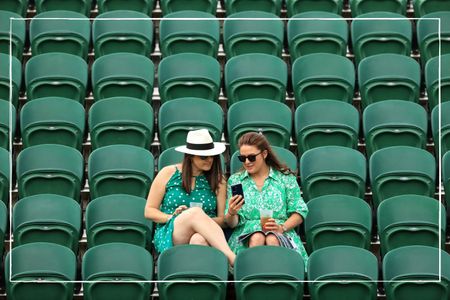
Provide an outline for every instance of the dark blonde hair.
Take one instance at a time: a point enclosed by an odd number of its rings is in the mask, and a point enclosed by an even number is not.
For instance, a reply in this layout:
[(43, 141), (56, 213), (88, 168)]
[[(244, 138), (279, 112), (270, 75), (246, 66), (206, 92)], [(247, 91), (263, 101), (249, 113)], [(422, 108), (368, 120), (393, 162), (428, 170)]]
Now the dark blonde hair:
[(253, 146), (257, 147), (262, 153), (265, 149), (267, 152), (267, 156), (265, 159), (265, 163), (272, 168), (281, 172), (285, 174), (294, 174), (286, 164), (281, 163), (271, 147), (269, 142), (265, 136), (261, 133), (253, 132), (248, 132), (241, 136), (238, 142), (238, 146), (239, 148), (244, 145)]
[[(213, 161), (212, 166), (210, 170), (204, 173), (205, 176), (213, 192), (217, 192), (220, 183), (223, 177), (223, 173), (220, 160), (220, 155), (215, 155), (217, 156), (213, 156)], [(192, 176), (192, 160), (195, 155), (185, 154), (183, 160), (182, 164), (183, 168), (182, 175), (182, 185), (186, 192), (190, 194), (192, 190), (191, 186), (192, 180), (191, 182)]]

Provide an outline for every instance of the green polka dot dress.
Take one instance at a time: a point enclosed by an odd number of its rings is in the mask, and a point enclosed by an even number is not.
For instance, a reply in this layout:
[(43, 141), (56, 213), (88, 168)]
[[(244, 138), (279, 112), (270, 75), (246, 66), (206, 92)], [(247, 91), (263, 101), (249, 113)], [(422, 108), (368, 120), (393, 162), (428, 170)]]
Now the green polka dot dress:
[[(166, 185), (166, 192), (161, 205), (161, 211), (167, 214), (173, 214), (176, 208), (182, 205), (190, 206), (190, 202), (199, 202), (203, 203), (203, 209), (206, 214), (211, 217), (217, 217), (217, 199), (216, 194), (212, 191), (208, 182), (204, 175), (197, 176), (195, 182), (195, 187), (190, 194), (186, 193), (182, 185), (182, 178), (181, 173), (176, 167), (176, 170)], [(174, 221), (176, 217), (173, 217), (168, 223), (158, 224), (157, 223), (153, 242), (156, 250), (160, 253), (173, 246), (172, 236), (174, 227)]]

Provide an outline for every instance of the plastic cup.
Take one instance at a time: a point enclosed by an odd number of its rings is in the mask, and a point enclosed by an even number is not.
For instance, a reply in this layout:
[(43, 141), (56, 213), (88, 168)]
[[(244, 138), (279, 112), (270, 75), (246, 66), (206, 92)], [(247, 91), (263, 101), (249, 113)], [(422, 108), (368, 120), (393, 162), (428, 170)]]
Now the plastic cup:
[(203, 203), (199, 202), (190, 202), (190, 208), (194, 207), (198, 207), (202, 208), (203, 207)]
[(261, 226), (264, 232), (264, 226), (269, 219), (273, 217), (273, 210), (267, 209), (260, 209), (260, 218)]

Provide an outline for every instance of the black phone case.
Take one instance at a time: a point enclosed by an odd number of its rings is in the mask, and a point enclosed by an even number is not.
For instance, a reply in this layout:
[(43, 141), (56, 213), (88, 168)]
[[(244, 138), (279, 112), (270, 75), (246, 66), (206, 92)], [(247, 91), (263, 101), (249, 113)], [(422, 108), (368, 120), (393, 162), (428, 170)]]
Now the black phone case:
[(233, 197), (235, 195), (242, 195), (240, 196), (244, 197), (243, 188), (242, 189), (242, 184), (239, 183), (239, 184), (232, 185), (231, 188), (232, 193)]

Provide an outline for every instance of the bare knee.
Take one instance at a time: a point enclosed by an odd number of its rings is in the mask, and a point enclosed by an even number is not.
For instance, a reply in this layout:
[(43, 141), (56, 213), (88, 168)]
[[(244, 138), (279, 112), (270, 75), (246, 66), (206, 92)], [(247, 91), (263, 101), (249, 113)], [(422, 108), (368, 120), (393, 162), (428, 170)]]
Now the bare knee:
[(196, 233), (192, 235), (190, 239), (189, 244), (196, 245), (200, 245), (209, 246), (208, 242), (206, 240), (201, 234), (197, 233)]
[(280, 244), (277, 237), (273, 234), (269, 234), (265, 239), (265, 241), (266, 245), (277, 246), (281, 245)]
[(206, 215), (202, 209), (198, 207), (192, 207), (182, 212), (175, 220), (175, 225), (180, 224), (184, 226), (188, 225), (193, 222), (195, 222), (198, 217), (203, 217), (201, 216)]
[(251, 235), (249, 239), (249, 247), (261, 246), (265, 244), (265, 236), (261, 233), (255, 233)]

